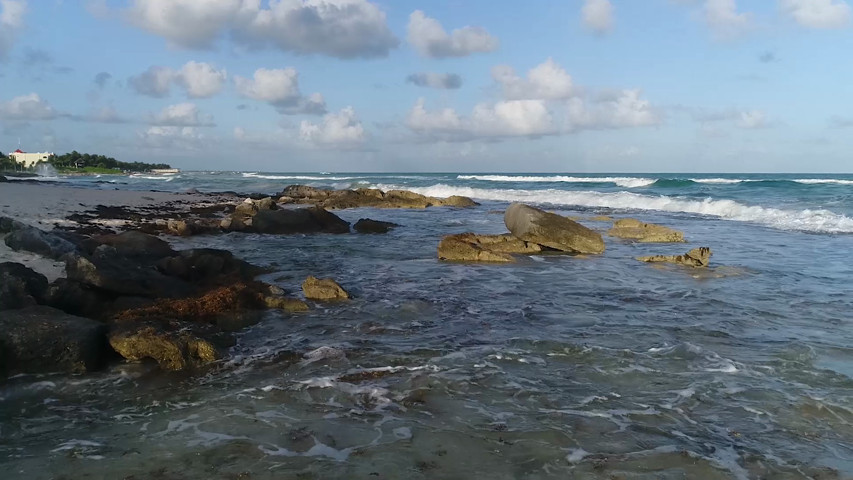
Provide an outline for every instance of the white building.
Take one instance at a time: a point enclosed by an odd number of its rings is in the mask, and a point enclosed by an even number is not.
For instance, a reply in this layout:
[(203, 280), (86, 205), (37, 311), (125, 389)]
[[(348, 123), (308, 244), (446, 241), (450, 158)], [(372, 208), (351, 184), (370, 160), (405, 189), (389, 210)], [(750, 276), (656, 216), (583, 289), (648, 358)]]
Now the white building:
[(54, 155), (52, 152), (36, 153), (26, 153), (19, 149), (9, 155), (9, 157), (15, 161), (22, 164), (25, 169), (33, 166), (42, 161), (48, 161), (50, 157)]

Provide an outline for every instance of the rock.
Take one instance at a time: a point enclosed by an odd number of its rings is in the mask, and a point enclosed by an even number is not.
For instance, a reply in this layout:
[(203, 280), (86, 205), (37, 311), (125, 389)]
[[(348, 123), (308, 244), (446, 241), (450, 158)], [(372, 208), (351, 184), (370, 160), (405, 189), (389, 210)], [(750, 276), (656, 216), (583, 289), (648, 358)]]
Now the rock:
[(93, 238), (94, 242), (100, 245), (108, 245), (114, 248), (116, 253), (121, 256), (133, 258), (137, 257), (160, 258), (171, 255), (176, 253), (167, 242), (155, 236), (138, 231), (131, 230), (116, 234), (99, 235)]
[(109, 334), (109, 343), (121, 356), (130, 361), (138, 361), (148, 358), (155, 360), (163, 370), (181, 370), (210, 363), (224, 357), (226, 348), (234, 344), (233, 338), (210, 325), (176, 321), (164, 318), (157, 318), (138, 322), (124, 322), (117, 324)]
[(266, 296), (264, 299), (264, 303), (267, 308), (278, 309), (288, 312), (294, 313), (308, 311), (309, 307), (306, 303), (301, 300), (279, 296)]
[(181, 280), (164, 275), (155, 269), (153, 265), (119, 256), (115, 248), (106, 245), (96, 248), (91, 256), (69, 255), (66, 259), (66, 270), (68, 278), (113, 294), (156, 298), (163, 297), (169, 298), (182, 297), (192, 294), (193, 289), (189, 284)]
[(544, 211), (519, 203), (513, 203), (506, 211), (504, 217), (505, 224), (512, 234), (519, 239), (566, 252), (586, 254), (600, 254), (604, 252), (605, 248), (603, 240), (600, 234), (565, 217)]
[(685, 242), (682, 232), (663, 226), (648, 223), (644, 223), (638, 220), (630, 218), (617, 220), (613, 226), (607, 233), (608, 236), (634, 240), (644, 243), (680, 243)]
[(222, 220), (216, 219), (190, 219), (186, 220), (178, 219), (169, 219), (167, 222), (167, 232), (175, 235), (184, 236), (188, 236), (218, 232), (222, 229), (220, 226)]
[(367, 218), (362, 218), (355, 223), (353, 227), (358, 233), (387, 233), (392, 228), (399, 226), (400, 225), (394, 223), (374, 220)]
[(48, 283), (46, 277), (19, 263), (5, 262), (0, 264), (0, 310), (16, 309), (43, 303), (48, 287)]
[(114, 318), (121, 321), (144, 319), (150, 317), (167, 317), (178, 320), (214, 323), (218, 315), (254, 309), (260, 309), (265, 306), (259, 286), (242, 283), (237, 283), (232, 285), (215, 288), (201, 295), (176, 299), (160, 299), (150, 305), (124, 311), (117, 314)]
[(0, 175), (0, 183), (8, 182), (8, 179), (4, 176)]
[(345, 351), (334, 347), (326, 346), (321, 346), (321, 347), (306, 353), (303, 356), (305, 363), (311, 363), (326, 360), (346, 360), (346, 356)]
[(510, 235), (479, 235), (472, 233), (463, 233), (443, 237), (438, 247), (438, 256), (440, 260), (455, 261), (499, 262), (503, 263), (514, 262), (514, 258), (510, 255), (511, 253), (522, 254), (537, 253), (542, 251), (542, 247), (537, 244), (526, 242)]
[(320, 207), (311, 207), (302, 209), (260, 210), (252, 219), (251, 229), (257, 233), (274, 234), (315, 233), (346, 233), (350, 232), (349, 223)]
[(9, 375), (24, 373), (67, 372), (78, 373), (99, 368), (105, 361), (109, 350), (107, 346), (106, 336), (107, 326), (94, 320), (73, 316), (47, 306), (35, 306), (21, 309), (4, 311), (0, 318), (0, 372)]
[(350, 298), (349, 294), (331, 278), (322, 279), (318, 279), (310, 275), (302, 284), (302, 289), (306, 298), (316, 300), (342, 300)]
[(237, 218), (243, 218), (252, 217), (260, 211), (265, 210), (276, 210), (278, 207), (274, 199), (270, 197), (266, 197), (256, 200), (251, 198), (247, 198), (235, 207), (234, 216)]
[(47, 287), (44, 303), (45, 304), (69, 314), (79, 316), (101, 320), (106, 318), (113, 303), (113, 298), (104, 292), (96, 290), (82, 283), (64, 278), (59, 278)]
[(609, 216), (603, 215), (597, 215), (599, 216), (594, 216), (589, 218), (590, 221), (601, 222), (612, 222), (613, 218)]
[(281, 193), (281, 201), (289, 203), (310, 203), (330, 209), (338, 209), (364, 207), (385, 208), (426, 208), (432, 206), (446, 206), (467, 207), (479, 205), (468, 197), (452, 196), (446, 199), (431, 197), (404, 190), (391, 190), (386, 192), (376, 189), (363, 188), (352, 190), (323, 190), (302, 185), (292, 185), (285, 188)]
[(448, 206), (464, 208), (478, 206), (479, 204), (468, 197), (454, 195), (443, 199), (439, 199), (432, 196), (433, 200), (438, 200), (434, 205), (441, 206)]
[(650, 263), (659, 262), (664, 262), (678, 264), (693, 267), (707, 267), (712, 253), (709, 247), (699, 247), (691, 250), (683, 255), (659, 255), (642, 257), (638, 257), (637, 260)]
[(59, 260), (63, 255), (77, 251), (77, 246), (66, 239), (56, 234), (50, 232), (46, 232), (34, 227), (13, 220), (5, 222), (9, 232), (4, 241), (8, 247), (16, 251), (26, 251), (54, 259)]
[(250, 264), (240, 259), (235, 258), (231, 252), (224, 250), (204, 248), (179, 251), (172, 256), (163, 258), (156, 262), (156, 267), (161, 273), (195, 283), (210, 285), (221, 285), (241, 281), (248, 281), (265, 270)]

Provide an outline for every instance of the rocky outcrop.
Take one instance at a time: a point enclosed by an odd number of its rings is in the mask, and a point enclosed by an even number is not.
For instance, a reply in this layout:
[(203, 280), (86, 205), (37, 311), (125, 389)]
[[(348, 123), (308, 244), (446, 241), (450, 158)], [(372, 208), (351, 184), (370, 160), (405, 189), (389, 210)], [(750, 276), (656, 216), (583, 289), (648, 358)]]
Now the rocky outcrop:
[(73, 243), (59, 235), (36, 228), (6, 217), (0, 221), (0, 231), (9, 232), (5, 237), (4, 241), (9, 248), (16, 251), (26, 251), (57, 260), (61, 259), (63, 255), (77, 251), (77, 246)]
[(0, 317), (0, 373), (11, 375), (22, 373), (67, 372), (77, 373), (99, 368), (105, 361), (108, 351), (106, 336), (107, 326), (94, 320), (73, 316), (52, 308), (43, 306), (35, 306), (20, 309), (4, 311)]
[(424, 208), (435, 206), (469, 207), (479, 205), (468, 197), (452, 196), (445, 199), (427, 196), (404, 190), (392, 190), (385, 192), (381, 190), (364, 188), (352, 190), (325, 190), (302, 185), (292, 185), (285, 188), (281, 193), (280, 201), (284, 203), (309, 203), (330, 209), (338, 209), (364, 207), (383, 208)]
[(455, 261), (480, 262), (495, 262), (504, 263), (513, 262), (514, 258), (509, 254), (525, 254), (538, 253), (542, 251), (542, 247), (537, 244), (524, 241), (510, 235), (480, 235), (473, 233), (463, 233), (443, 237), (438, 247), (438, 256), (440, 260)]
[(16, 309), (43, 303), (48, 287), (48, 283), (46, 277), (19, 263), (5, 262), (0, 264), (0, 310)]
[(174, 255), (163, 258), (156, 262), (156, 268), (163, 274), (201, 285), (222, 285), (240, 281), (247, 281), (266, 270), (255, 266), (234, 257), (232, 253), (226, 250), (203, 248), (174, 252)]
[(309, 275), (302, 285), (302, 289), (306, 298), (314, 300), (326, 301), (333, 300), (342, 300), (349, 299), (350, 295), (339, 285), (332, 278), (319, 279)]
[(221, 219), (168, 219), (166, 225), (166, 233), (181, 236), (189, 236), (205, 234), (219, 233), (221, 230)]
[(259, 210), (251, 219), (251, 230), (258, 233), (271, 234), (318, 233), (348, 233), (350, 229), (349, 223), (320, 207), (309, 207), (311, 208), (293, 209)]
[(565, 217), (534, 208), (520, 203), (513, 203), (506, 211), (504, 216), (505, 224), (513, 236), (527, 242), (531, 242), (557, 250), (571, 253), (590, 254), (602, 254), (606, 248), (600, 234)]
[(642, 243), (680, 243), (685, 242), (684, 237), (682, 232), (664, 226), (648, 223), (644, 223), (638, 220), (630, 218), (617, 220), (607, 234), (609, 236), (625, 239), (635, 240)]
[(109, 317), (114, 299), (111, 295), (76, 281), (65, 278), (58, 278), (48, 286), (43, 304), (63, 311), (69, 314), (100, 320), (104, 320)]
[(361, 218), (353, 226), (354, 230), (359, 233), (374, 234), (381, 234), (386, 233), (399, 225), (394, 223), (374, 220), (367, 218)]
[(115, 295), (125, 295), (158, 298), (162, 297), (171, 298), (188, 296), (193, 292), (193, 288), (188, 283), (173, 277), (166, 276), (155, 269), (152, 264), (133, 260), (120, 256), (115, 248), (105, 245), (101, 245), (88, 257), (80, 255), (71, 255), (66, 258), (66, 271), (69, 279), (97, 288)]
[(672, 263), (692, 267), (707, 267), (712, 253), (709, 247), (699, 247), (691, 250), (683, 255), (661, 255), (638, 257), (637, 260), (652, 263), (661, 262)]
[(113, 327), (109, 334), (109, 343), (116, 352), (129, 361), (140, 361), (147, 358), (155, 360), (162, 369), (175, 371), (202, 365), (215, 361), (223, 357), (226, 349), (234, 344), (233, 337), (220, 331), (214, 326), (203, 324), (177, 321), (166, 318), (155, 318), (143, 321), (122, 322)]
[(130, 230), (117, 234), (111, 234), (95, 236), (87, 244), (92, 245), (96, 248), (101, 245), (107, 245), (113, 248), (116, 254), (123, 257), (134, 258), (160, 258), (171, 255), (176, 253), (167, 242), (155, 236), (134, 230)]

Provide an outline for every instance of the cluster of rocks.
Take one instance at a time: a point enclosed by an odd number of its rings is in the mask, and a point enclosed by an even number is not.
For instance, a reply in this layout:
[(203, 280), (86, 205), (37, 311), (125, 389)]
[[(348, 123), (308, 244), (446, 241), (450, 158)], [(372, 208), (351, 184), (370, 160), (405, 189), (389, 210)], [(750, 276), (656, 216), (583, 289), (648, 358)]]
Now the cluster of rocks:
[(426, 208), (434, 206), (467, 207), (477, 206), (478, 204), (469, 198), (461, 196), (452, 196), (445, 198), (432, 197), (405, 190), (391, 190), (384, 192), (378, 189), (361, 188), (357, 189), (331, 190), (323, 189), (302, 185), (292, 185), (285, 188), (280, 195), (279, 202), (284, 203), (311, 204), (328, 209), (341, 209), (361, 207), (384, 208)]
[[(99, 368), (116, 354), (128, 360), (154, 359), (163, 369), (174, 370), (201, 365), (222, 358), (226, 349), (234, 344), (233, 332), (260, 319), (260, 311), (272, 308), (290, 312), (306, 311), (309, 307), (304, 301), (287, 296), (280, 288), (253, 279), (264, 270), (236, 258), (229, 251), (204, 248), (176, 251), (162, 239), (137, 231), (87, 237), (63, 232), (47, 232), (3, 216), (0, 220), (0, 230), (8, 247), (64, 261), (67, 276), (49, 283), (46, 277), (21, 264), (9, 262), (0, 265), (0, 375), (54, 371), (79, 372)], [(318, 300), (345, 299), (350, 295), (332, 280), (309, 277), (303, 285), (305, 298)]]

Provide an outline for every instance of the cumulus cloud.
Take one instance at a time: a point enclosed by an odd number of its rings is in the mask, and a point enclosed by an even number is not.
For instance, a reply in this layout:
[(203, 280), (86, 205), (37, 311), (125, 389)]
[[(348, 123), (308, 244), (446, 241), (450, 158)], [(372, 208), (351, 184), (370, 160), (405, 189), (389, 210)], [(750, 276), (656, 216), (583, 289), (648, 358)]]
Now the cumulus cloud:
[(8, 101), (0, 104), (0, 119), (21, 122), (36, 120), (48, 120), (56, 118), (58, 115), (54, 108), (52, 107), (36, 93), (29, 93), (31, 94), (15, 97)]
[(491, 73), (494, 80), (501, 86), (503, 95), (507, 99), (513, 100), (522, 99), (536, 99), (553, 100), (569, 98), (575, 94), (571, 77), (566, 71), (549, 57), (546, 61), (528, 71), (526, 78), (522, 78), (517, 75), (512, 67), (505, 65), (500, 65), (493, 68)]
[(326, 114), (320, 123), (315, 123), (308, 121), (302, 121), (300, 125), (299, 134), (302, 140), (316, 146), (323, 146), (337, 148), (353, 147), (363, 143), (366, 138), (366, 134), (362, 124), (358, 119), (352, 107), (345, 107), (340, 112)]
[(552, 118), (544, 102), (540, 100), (512, 100), (499, 102), (492, 104), (482, 103), (475, 106), (470, 116), (463, 117), (450, 107), (431, 112), (426, 109), (425, 101), (422, 97), (416, 103), (407, 116), (406, 125), (415, 132), (449, 140), (465, 141), (480, 138), (524, 136), (538, 136), (557, 133)]
[(444, 74), (428, 72), (423, 72), (421, 73), (414, 73), (407, 76), (406, 81), (420, 87), (427, 87), (439, 89), (457, 89), (461, 87), (462, 83), (461, 77), (457, 74), (446, 73)]
[(126, 14), (132, 23), (150, 32), (165, 38), (172, 46), (191, 49), (210, 48), (226, 33), (241, 43), (255, 47), (271, 46), (300, 54), (323, 54), (339, 58), (374, 57), (387, 56), (389, 50), (398, 47), (399, 41), (387, 26), (385, 13), (368, 0), (334, 0), (270, 1), (266, 9), (259, 0), (135, 0)]
[(294, 68), (276, 69), (259, 68), (255, 71), (252, 79), (239, 76), (234, 77), (235, 86), (239, 94), (245, 97), (265, 102), (275, 107), (281, 114), (322, 114), (326, 113), (325, 101), (321, 94), (315, 93), (305, 98), (300, 92), (298, 80), (298, 73)]
[(598, 34), (605, 34), (611, 31), (613, 23), (613, 7), (609, 0), (584, 0), (584, 4), (581, 10), (583, 23), (585, 27)]
[(750, 13), (738, 13), (735, 0), (705, 0), (703, 9), (705, 22), (711, 29), (716, 37), (722, 39), (730, 39), (739, 36), (751, 28), (752, 24), (752, 19)]
[(211, 139), (208, 139), (194, 127), (164, 126), (152, 126), (144, 131), (138, 133), (138, 136), (144, 146), (155, 148), (161, 148), (195, 150), (198, 149)]
[(200, 113), (197, 106), (191, 103), (181, 103), (168, 106), (156, 115), (151, 118), (151, 124), (158, 126), (179, 126), (183, 127), (214, 126), (213, 116)]
[(24, 24), (23, 19), (27, 8), (27, 4), (25, 0), (0, 0), (0, 60), (5, 59), (12, 47), (19, 33), (23, 28)]
[(220, 70), (209, 64), (201, 62), (190, 61), (178, 70), (160, 66), (152, 66), (144, 72), (138, 75), (130, 77), (128, 83), (137, 93), (157, 98), (162, 98), (168, 96), (173, 85), (177, 85), (185, 90), (187, 96), (191, 98), (206, 98), (215, 95), (221, 91), (227, 79), (227, 73), (225, 69)]
[(574, 98), (569, 100), (567, 108), (567, 126), (571, 131), (586, 129), (612, 129), (651, 126), (660, 124), (662, 120), (660, 112), (654, 109), (649, 101), (641, 98), (641, 91), (637, 89), (627, 89), (601, 96), (595, 102), (587, 102), (580, 98)]
[(93, 81), (99, 89), (105, 88), (106, 84), (112, 77), (111, 73), (105, 72), (101, 72), (96, 74)]
[(82, 117), (76, 117), (75, 120), (98, 123), (114, 123), (112, 124), (128, 123), (129, 120), (121, 116), (115, 108), (111, 106), (107, 106), (105, 107), (99, 108)]
[(453, 30), (449, 35), (437, 20), (426, 16), (423, 11), (417, 10), (411, 13), (407, 29), (408, 33), (408, 41), (421, 56), (433, 58), (462, 57), (475, 53), (488, 52), (496, 50), (499, 44), (498, 39), (490, 34), (482, 27), (467, 26)]
[(780, 6), (783, 12), (801, 25), (809, 28), (822, 29), (830, 29), (843, 28), (849, 24), (851, 16), (851, 7), (845, 0), (780, 0)]

